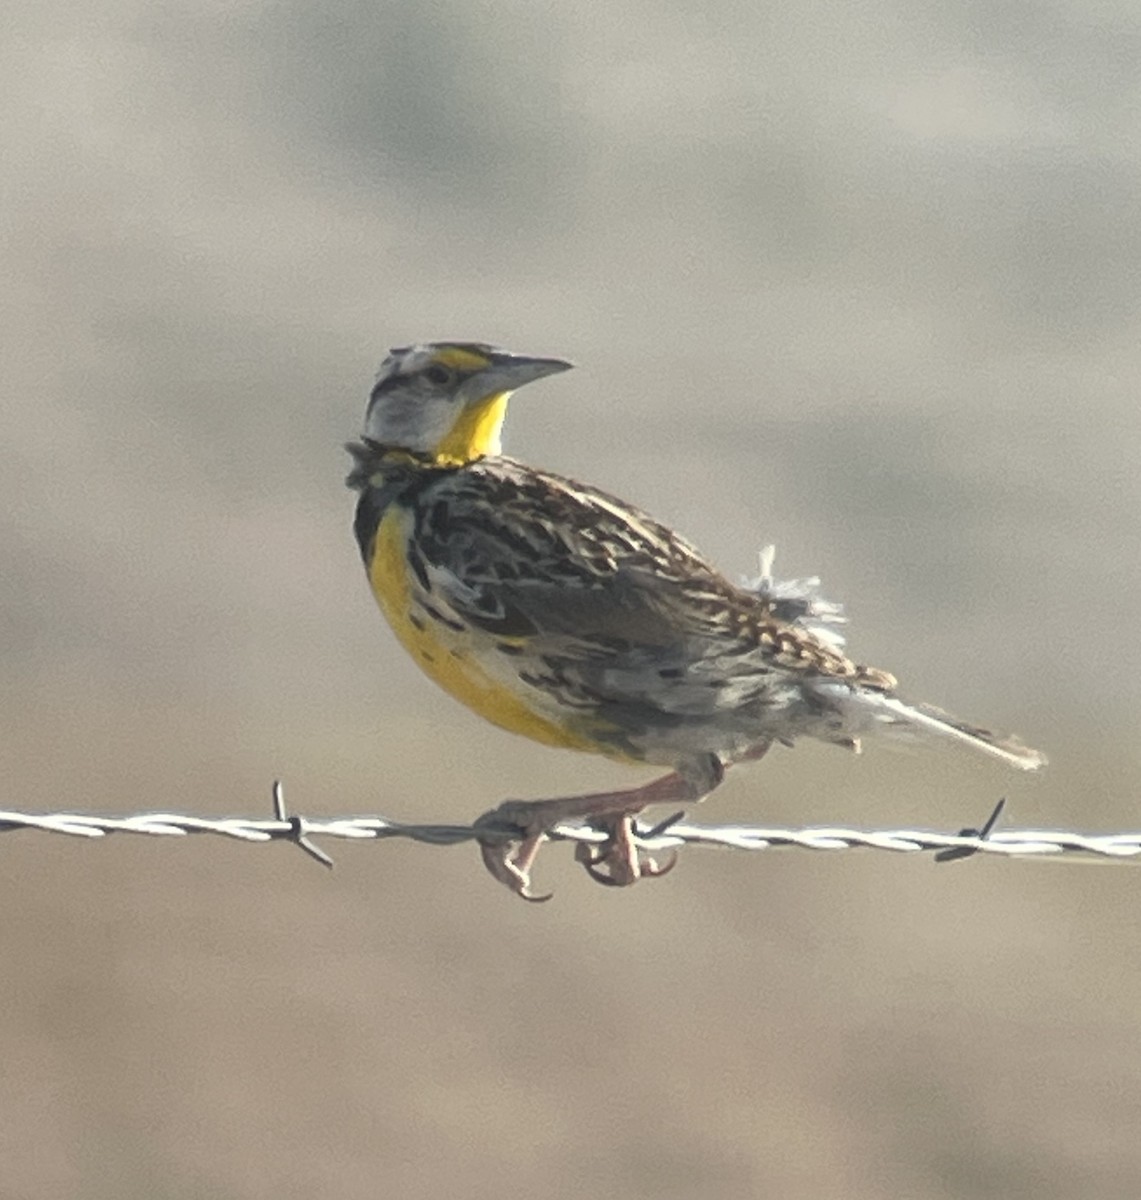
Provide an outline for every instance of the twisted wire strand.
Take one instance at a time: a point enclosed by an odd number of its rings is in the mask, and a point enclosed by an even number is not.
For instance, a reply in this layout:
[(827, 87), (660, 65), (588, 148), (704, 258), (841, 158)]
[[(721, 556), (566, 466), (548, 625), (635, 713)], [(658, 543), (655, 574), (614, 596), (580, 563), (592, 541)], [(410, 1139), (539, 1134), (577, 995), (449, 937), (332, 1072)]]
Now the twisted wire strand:
[[(933, 853), (937, 862), (951, 861), (980, 853), (1016, 858), (1116, 861), (1133, 861), (1141, 857), (1141, 831), (1098, 834), (1038, 829), (996, 830), (1004, 804), (1001, 800), (981, 828), (965, 828), (954, 834), (912, 829), (873, 830), (828, 826), (797, 828), (744, 825), (699, 825), (673, 817), (655, 826), (636, 829), (636, 845), (650, 853), (693, 845), (745, 850), (784, 848), (823, 851), (866, 849), (904, 853)], [(28, 830), (96, 839), (119, 833), (158, 836), (215, 835), (247, 842), (290, 841), (322, 864), (332, 868), (334, 860), (311, 840), (315, 837), (362, 841), (401, 838), (435, 846), (506, 841), (520, 836), (520, 830), (488, 814), (472, 825), (398, 822), (379, 815), (314, 818), (287, 814), (281, 784), (273, 785), (274, 814), (272, 818), (233, 817), (215, 818), (160, 812), (105, 816), (83, 813), (28, 813), (0, 810), (0, 833)], [(564, 823), (547, 831), (549, 840), (594, 844), (605, 841), (608, 834), (583, 823)]]

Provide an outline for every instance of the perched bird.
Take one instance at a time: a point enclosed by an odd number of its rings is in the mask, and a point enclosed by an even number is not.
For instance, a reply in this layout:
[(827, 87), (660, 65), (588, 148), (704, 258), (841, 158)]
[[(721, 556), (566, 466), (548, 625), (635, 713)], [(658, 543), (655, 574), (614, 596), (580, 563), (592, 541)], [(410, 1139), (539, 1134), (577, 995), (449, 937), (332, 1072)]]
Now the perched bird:
[(362, 438), (347, 447), (355, 460), (347, 484), (360, 493), (354, 526), (371, 588), (401, 643), (428, 675), (463, 703), (494, 724), (552, 746), (589, 751), (629, 763), (662, 765), (670, 773), (642, 787), (549, 800), (508, 802), (488, 816), (484, 860), (499, 880), (531, 900), (530, 870), (545, 831), (563, 819), (585, 818), (609, 832), (607, 844), (581, 854), (588, 871), (603, 883), (626, 884), (663, 869), (638, 856), (630, 819), (649, 804), (695, 802), (712, 791), (732, 764), (760, 758), (773, 744), (813, 738), (855, 749), (871, 731), (923, 733), (972, 747), (1021, 769), (1035, 769), (1045, 761), (1041, 754), (928, 706), (900, 700), (892, 674), (850, 661), (828, 622), (837, 609), (815, 600), (811, 588), (774, 586), (766, 570), (754, 587), (732, 583), (681, 536), (614, 495), (502, 456), (500, 436), (509, 397), (519, 387), (570, 368), (564, 360), (517, 355), (482, 343), (440, 342), (393, 349), (383, 364), (369, 399)]

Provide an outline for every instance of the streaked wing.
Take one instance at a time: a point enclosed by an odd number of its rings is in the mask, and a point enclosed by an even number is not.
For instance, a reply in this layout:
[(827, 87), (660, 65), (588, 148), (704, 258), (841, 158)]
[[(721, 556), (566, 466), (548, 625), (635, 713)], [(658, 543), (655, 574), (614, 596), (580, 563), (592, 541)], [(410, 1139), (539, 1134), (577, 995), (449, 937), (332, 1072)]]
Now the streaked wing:
[(415, 544), (423, 560), (418, 569), (462, 620), (488, 633), (506, 639), (522, 638), (555, 649), (571, 641), (588, 649), (591, 644), (611, 654), (627, 646), (644, 655), (660, 649), (671, 662), (714, 654), (763, 660), (792, 671), (851, 679), (862, 671), (808, 630), (777, 620), (764, 600), (733, 586), (686, 541), (645, 514), (600, 491), (499, 458), (442, 479), (425, 494), (418, 510)]

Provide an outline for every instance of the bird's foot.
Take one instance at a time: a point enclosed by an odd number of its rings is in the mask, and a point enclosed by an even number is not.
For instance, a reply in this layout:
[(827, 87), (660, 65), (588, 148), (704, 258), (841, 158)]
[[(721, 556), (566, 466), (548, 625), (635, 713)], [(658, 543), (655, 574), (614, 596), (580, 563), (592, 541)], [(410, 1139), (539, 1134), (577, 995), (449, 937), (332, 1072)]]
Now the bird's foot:
[(486, 831), (479, 839), (480, 852), (486, 869), (499, 881), (520, 897), (530, 902), (545, 902), (552, 898), (553, 893), (537, 895), (531, 891), (531, 868), (543, 843), (547, 840), (547, 829), (558, 823), (559, 817), (544, 819), (532, 811), (536, 806), (523, 801), (507, 801), (483, 815), (476, 821), (476, 827)]
[(628, 815), (598, 822), (596, 826), (608, 832), (607, 840), (600, 844), (581, 842), (576, 846), (575, 857), (594, 881), (606, 886), (617, 887), (630, 886), (643, 878), (655, 878), (669, 873), (677, 864), (677, 851), (671, 851), (669, 858), (662, 863), (640, 849), (637, 843), (633, 817)]
[(695, 787), (692, 779), (673, 773), (639, 788), (535, 801), (508, 800), (479, 818), (475, 825), (481, 828), (480, 847), (484, 865), (493, 876), (520, 897), (536, 903), (551, 899), (550, 894), (533, 894), (530, 873), (539, 850), (553, 827), (567, 821), (584, 821), (609, 835), (601, 844), (579, 843), (575, 858), (594, 880), (606, 886), (628, 886), (643, 878), (662, 876), (675, 866), (675, 855), (661, 865), (639, 848), (632, 819), (650, 804), (686, 802), (701, 798), (705, 791)]

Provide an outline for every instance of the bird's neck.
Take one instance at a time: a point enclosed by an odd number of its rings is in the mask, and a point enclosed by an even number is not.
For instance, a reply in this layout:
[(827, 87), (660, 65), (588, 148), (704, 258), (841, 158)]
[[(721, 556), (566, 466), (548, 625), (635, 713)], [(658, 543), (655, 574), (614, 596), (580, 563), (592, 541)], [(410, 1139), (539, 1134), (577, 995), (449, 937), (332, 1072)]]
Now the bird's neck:
[(422, 471), (453, 470), (501, 452), (501, 433), (510, 392), (495, 393), (465, 407), (449, 430), (433, 449), (418, 449), (382, 442), (367, 436), (345, 446), (354, 459), (354, 466), (346, 481), (349, 486), (358, 490), (390, 481), (395, 476), (405, 476)]
[(435, 466), (461, 466), (489, 455), (499, 455), (502, 449), (501, 434), (510, 392), (498, 392), (465, 406), (452, 427), (430, 454)]
[(428, 471), (445, 469), (446, 465), (438, 461), (436, 456), (429, 452), (418, 452), (403, 447), (382, 443), (367, 437), (362, 437), (360, 441), (346, 444), (346, 448), (352, 457), (354, 465), (346, 479), (346, 485), (355, 490), (363, 491), (369, 488), (384, 487), (397, 480)]

